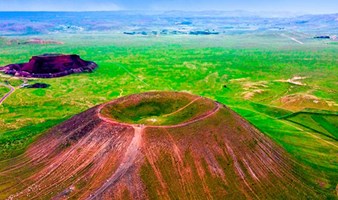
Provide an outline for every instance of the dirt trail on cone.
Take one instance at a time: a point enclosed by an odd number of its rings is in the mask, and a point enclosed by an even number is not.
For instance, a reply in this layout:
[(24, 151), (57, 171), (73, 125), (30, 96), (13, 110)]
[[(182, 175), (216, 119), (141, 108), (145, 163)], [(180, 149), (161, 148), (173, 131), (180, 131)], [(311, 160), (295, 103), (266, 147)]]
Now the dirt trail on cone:
[(91, 194), (89, 198), (87, 198), (88, 200), (97, 199), (101, 196), (100, 195), (106, 191), (106, 189), (112, 186), (117, 182), (119, 181), (122, 176), (126, 173), (127, 173), (128, 169), (134, 164), (137, 157), (140, 151), (140, 149), (142, 141), (142, 135), (144, 127), (142, 126), (138, 126), (134, 125), (133, 127), (135, 131), (134, 132), (134, 136), (130, 144), (127, 149), (123, 159), (121, 163), (114, 174), (107, 180), (105, 184), (103, 184), (92, 196)]

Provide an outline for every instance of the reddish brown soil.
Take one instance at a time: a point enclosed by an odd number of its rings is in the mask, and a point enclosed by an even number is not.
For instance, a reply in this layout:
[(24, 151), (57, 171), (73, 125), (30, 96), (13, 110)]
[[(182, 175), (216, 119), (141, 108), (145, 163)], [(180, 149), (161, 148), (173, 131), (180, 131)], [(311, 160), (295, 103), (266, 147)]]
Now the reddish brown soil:
[(2, 71), (7, 74), (23, 77), (50, 78), (65, 76), (71, 74), (76, 73), (87, 72), (91, 72), (98, 66), (94, 62), (86, 61), (82, 60), (78, 55), (73, 55), (51, 54), (44, 54), (46, 55), (33, 56), (28, 63), (16, 64), (12, 64), (2, 67), (0, 67), (0, 71)]
[[(285, 152), (237, 114), (221, 104), (215, 103), (215, 108), (195, 119), (184, 123), (171, 126), (149, 126), (119, 123), (100, 114), (101, 110), (105, 105), (92, 108), (53, 128), (29, 148), (25, 154), (18, 159), (13, 159), (8, 167), (0, 171), (0, 192), (4, 198), (15, 199), (157, 199), (295, 199), (318, 198), (317, 194), (304, 181), (296, 169), (293, 162)], [(4, 181), (6, 177), (16, 177), (18, 178)]]

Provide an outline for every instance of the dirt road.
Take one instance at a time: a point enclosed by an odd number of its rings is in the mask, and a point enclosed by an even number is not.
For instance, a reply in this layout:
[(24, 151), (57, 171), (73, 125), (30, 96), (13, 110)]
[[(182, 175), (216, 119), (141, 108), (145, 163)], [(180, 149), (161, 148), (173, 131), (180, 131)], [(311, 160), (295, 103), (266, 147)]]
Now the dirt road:
[(11, 90), (0, 99), (0, 106), (13, 92), (14, 94), (15, 88), (13, 86), (4, 84), (0, 84), (0, 86), (2, 86), (6, 87), (10, 89)]
[(303, 45), (304, 43), (293, 37), (283, 34), (280, 35), (287, 38), (288, 38), (293, 41), (299, 44)]

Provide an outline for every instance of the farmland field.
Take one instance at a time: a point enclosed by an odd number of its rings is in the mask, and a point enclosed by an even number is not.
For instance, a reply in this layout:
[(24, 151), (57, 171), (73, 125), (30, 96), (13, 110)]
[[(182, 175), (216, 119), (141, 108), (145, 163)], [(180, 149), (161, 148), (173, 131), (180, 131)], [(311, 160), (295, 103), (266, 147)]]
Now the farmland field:
[[(19, 88), (23, 80), (5, 75), (0, 75), (0, 83), (7, 82), (17, 89), (0, 106), (0, 167), (5, 164), (7, 159), (12, 158), (20, 154), (47, 129), (73, 116), (94, 106), (122, 96), (149, 91), (184, 91), (212, 99), (226, 105), (237, 112), (291, 154), (297, 162), (302, 164), (308, 177), (328, 194), (335, 195), (338, 177), (338, 145), (337, 141), (338, 107), (337, 83), (338, 66), (338, 42), (304, 39), (302, 44), (276, 34), (257, 35), (171, 36), (149, 37), (97, 33), (95, 34), (60, 34), (40, 36), (45, 39), (52, 39), (64, 43), (43, 45), (35, 44), (11, 44), (7, 42), (13, 39), (26, 40), (28, 36), (11, 36), (0, 38), (0, 66), (12, 63), (26, 62), (34, 55), (53, 53), (78, 54), (84, 59), (96, 62), (99, 67), (92, 73), (77, 74), (59, 78), (47, 79), (29, 79), (28, 83), (42, 82), (52, 85), (48, 88), (40, 89)], [(0, 86), (1, 97), (10, 90)]]

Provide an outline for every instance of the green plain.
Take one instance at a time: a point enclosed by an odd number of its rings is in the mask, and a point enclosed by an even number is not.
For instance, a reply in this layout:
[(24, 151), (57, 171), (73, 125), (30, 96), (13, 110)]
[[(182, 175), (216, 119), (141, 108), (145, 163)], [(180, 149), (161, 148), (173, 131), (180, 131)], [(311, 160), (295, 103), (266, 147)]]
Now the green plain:
[[(94, 61), (100, 66), (92, 73), (78, 74), (52, 79), (29, 80), (29, 83), (42, 82), (52, 85), (46, 89), (17, 89), (0, 107), (0, 159), (4, 160), (20, 154), (40, 135), (49, 128), (89, 108), (122, 96), (149, 91), (183, 91), (213, 99), (230, 107), (275, 141), (294, 157), (296, 161), (309, 168), (308, 175), (329, 193), (334, 195), (338, 177), (337, 115), (328, 117), (319, 115), (298, 116), (293, 119), (285, 119), (280, 117), (296, 112), (283, 107), (280, 98), (294, 94), (315, 96), (322, 102), (332, 102), (316, 110), (328, 110), (337, 112), (337, 80), (338, 46), (318, 41), (310, 41), (302, 45), (276, 35), (258, 36), (251, 35), (225, 36), (179, 36), (149, 37), (127, 36), (110, 34), (64, 35), (43, 36), (64, 42), (64, 45), (12, 45), (0, 44), (0, 66), (12, 63), (26, 62), (34, 55), (49, 53), (78, 53), (83, 59)], [(295, 76), (307, 77), (302, 81), (307, 85), (299, 86), (280, 81), (289, 79)], [(23, 81), (1, 75), (0, 82), (12, 80), (14, 86), (20, 85)], [(251, 98), (245, 98), (245, 94), (255, 92)], [(8, 90), (0, 88), (1, 95)], [(318, 174), (312, 174), (314, 169)]]

